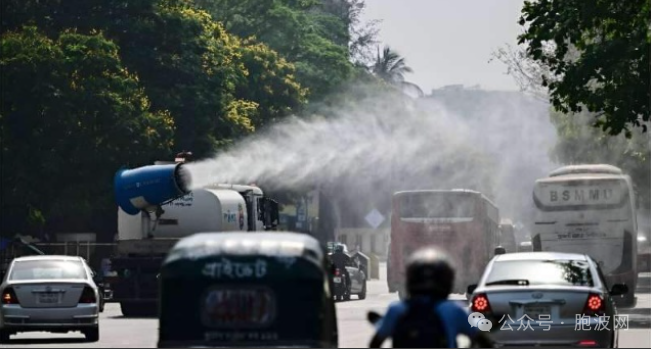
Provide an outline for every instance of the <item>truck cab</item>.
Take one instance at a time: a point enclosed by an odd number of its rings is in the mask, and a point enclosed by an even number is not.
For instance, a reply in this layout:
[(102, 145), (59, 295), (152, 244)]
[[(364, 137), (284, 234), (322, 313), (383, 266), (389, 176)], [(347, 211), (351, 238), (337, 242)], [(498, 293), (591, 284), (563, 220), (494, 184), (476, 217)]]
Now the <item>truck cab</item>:
[(245, 201), (246, 205), (246, 217), (245, 226), (247, 231), (257, 231), (272, 230), (278, 225), (279, 219), (279, 213), (278, 204), (276, 201), (264, 196), (263, 192), (259, 187), (251, 185), (221, 184), (217, 184), (206, 187), (206, 189), (214, 189), (221, 190), (225, 189), (235, 191), (239, 193)]

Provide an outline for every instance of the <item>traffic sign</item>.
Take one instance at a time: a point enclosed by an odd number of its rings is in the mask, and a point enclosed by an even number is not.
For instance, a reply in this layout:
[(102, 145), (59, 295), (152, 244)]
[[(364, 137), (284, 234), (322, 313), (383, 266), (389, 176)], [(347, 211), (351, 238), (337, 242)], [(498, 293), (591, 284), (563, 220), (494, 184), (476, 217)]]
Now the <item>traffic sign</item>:
[(375, 229), (376, 229), (385, 221), (385, 217), (376, 209), (374, 209), (368, 213), (365, 218), (366, 221)]

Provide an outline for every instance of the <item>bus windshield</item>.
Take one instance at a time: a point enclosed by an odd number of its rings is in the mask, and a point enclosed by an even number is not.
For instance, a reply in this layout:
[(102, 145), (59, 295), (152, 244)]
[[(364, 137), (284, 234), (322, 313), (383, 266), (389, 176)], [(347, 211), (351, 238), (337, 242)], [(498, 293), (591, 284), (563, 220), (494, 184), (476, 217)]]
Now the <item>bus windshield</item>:
[(405, 195), (400, 202), (400, 218), (407, 218), (471, 218), (474, 214), (474, 201), (472, 197), (467, 195), (459, 195), (459, 193), (412, 193), (414, 194)]

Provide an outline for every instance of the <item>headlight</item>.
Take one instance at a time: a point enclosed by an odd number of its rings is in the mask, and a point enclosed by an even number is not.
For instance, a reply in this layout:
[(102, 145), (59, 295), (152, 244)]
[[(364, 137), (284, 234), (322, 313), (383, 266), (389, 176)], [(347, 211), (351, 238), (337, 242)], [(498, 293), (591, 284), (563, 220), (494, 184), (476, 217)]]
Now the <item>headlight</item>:
[(647, 238), (646, 237), (642, 235), (638, 235), (638, 239), (637, 237), (638, 242), (642, 242), (642, 243), (647, 241)]

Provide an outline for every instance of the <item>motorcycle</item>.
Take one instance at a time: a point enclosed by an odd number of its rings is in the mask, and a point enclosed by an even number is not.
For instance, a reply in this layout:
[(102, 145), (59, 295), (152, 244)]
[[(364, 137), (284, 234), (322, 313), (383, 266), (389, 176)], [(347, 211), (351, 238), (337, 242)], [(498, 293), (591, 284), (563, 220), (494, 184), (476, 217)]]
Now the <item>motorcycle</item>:
[(333, 273), (332, 277), (334, 289), (334, 296), (336, 301), (342, 301), (346, 300), (347, 301), (351, 299), (351, 295), (350, 286), (345, 275), (340, 268), (333, 267)]
[[(457, 344), (459, 348), (481, 348), (480, 344), (465, 335), (460, 335), (457, 339), (458, 343)], [(367, 314), (367, 321), (374, 326), (384, 317), (378, 313), (374, 311), (368, 311)]]

